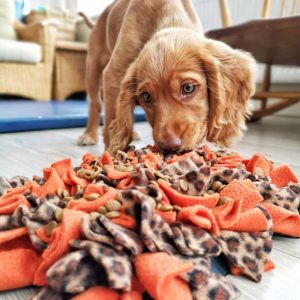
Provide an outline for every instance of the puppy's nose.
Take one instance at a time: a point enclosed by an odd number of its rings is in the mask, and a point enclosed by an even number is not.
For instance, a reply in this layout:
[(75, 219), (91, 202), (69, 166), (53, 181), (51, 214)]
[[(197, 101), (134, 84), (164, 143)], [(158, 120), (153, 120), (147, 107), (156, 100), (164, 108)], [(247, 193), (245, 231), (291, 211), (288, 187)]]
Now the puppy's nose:
[(158, 142), (158, 146), (161, 150), (171, 152), (176, 152), (181, 149), (180, 148), (182, 144), (181, 141), (181, 139), (177, 137), (174, 137), (166, 139), (164, 141), (160, 141)]

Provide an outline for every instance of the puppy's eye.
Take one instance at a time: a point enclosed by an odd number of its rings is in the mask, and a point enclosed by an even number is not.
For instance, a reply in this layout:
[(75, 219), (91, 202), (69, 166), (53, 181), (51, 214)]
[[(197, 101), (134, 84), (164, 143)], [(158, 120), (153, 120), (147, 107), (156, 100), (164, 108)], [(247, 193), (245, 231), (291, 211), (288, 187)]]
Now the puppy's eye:
[(146, 103), (149, 104), (152, 100), (152, 99), (151, 95), (147, 92), (143, 92), (141, 95), (142, 100)]
[(195, 85), (190, 83), (185, 83), (187, 84), (183, 84), (182, 87), (182, 93), (183, 95), (187, 95), (191, 94), (195, 91), (196, 87)]

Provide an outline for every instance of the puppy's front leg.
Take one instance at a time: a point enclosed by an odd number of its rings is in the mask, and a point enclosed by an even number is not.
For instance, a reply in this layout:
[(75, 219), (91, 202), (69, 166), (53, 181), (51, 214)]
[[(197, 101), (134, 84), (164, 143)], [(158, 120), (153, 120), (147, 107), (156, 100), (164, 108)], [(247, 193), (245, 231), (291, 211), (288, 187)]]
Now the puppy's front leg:
[(92, 59), (88, 59), (87, 63), (86, 78), (86, 84), (90, 102), (89, 107), (88, 123), (84, 133), (79, 137), (78, 141), (78, 145), (95, 145), (98, 141), (98, 129), (100, 121), (101, 106), (100, 99), (100, 90), (102, 70), (98, 62), (99, 61), (93, 61)]
[(106, 149), (110, 142), (109, 127), (111, 123), (116, 117), (116, 106), (117, 100), (119, 96), (120, 91), (121, 79), (119, 79), (118, 72), (114, 72), (113, 67), (112, 69), (109, 64), (105, 69), (103, 73), (103, 90), (104, 96), (105, 112), (105, 116), (103, 132), (103, 136), (105, 147)]

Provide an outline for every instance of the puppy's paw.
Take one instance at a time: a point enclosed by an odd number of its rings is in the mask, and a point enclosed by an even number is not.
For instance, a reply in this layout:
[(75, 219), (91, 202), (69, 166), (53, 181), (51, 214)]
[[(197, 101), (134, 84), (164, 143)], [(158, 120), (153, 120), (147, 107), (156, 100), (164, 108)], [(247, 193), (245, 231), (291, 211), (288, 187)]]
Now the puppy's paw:
[(77, 145), (82, 146), (90, 145), (94, 145), (97, 144), (98, 140), (97, 134), (96, 136), (95, 136), (88, 133), (85, 133), (83, 134), (78, 138)]
[(141, 140), (141, 136), (140, 136), (139, 132), (138, 132), (134, 130), (132, 135), (132, 139), (133, 141), (137, 141)]

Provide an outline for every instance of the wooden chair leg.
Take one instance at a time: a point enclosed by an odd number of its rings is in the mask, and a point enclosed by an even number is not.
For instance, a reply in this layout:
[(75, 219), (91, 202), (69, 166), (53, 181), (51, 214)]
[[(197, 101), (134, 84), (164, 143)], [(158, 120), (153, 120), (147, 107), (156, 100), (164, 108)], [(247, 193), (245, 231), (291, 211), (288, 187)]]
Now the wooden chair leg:
[[(269, 64), (268, 63), (265, 67), (263, 80), (262, 85), (262, 91), (265, 92), (269, 92), (271, 83), (271, 65)], [(261, 97), (263, 98), (258, 98), (256, 99), (260, 101), (260, 109), (257, 111), (262, 111), (266, 110), (267, 107), (268, 97)], [(260, 114), (257, 114), (255, 118), (254, 118), (253, 114), (250, 120), (251, 122), (255, 122), (260, 120), (261, 119)]]
[(250, 122), (254, 122), (262, 118), (263, 117), (270, 115), (281, 110), (297, 103), (300, 99), (279, 99), (281, 100), (280, 102), (269, 106), (263, 110), (259, 110), (253, 111), (251, 116), (250, 118)]
[[(270, 90), (271, 80), (271, 66), (272, 65), (268, 64), (265, 66), (264, 77), (262, 87), (262, 91), (268, 91)], [(267, 105), (268, 98), (264, 98), (263, 100), (262, 98), (261, 108), (262, 110), (266, 109)]]

